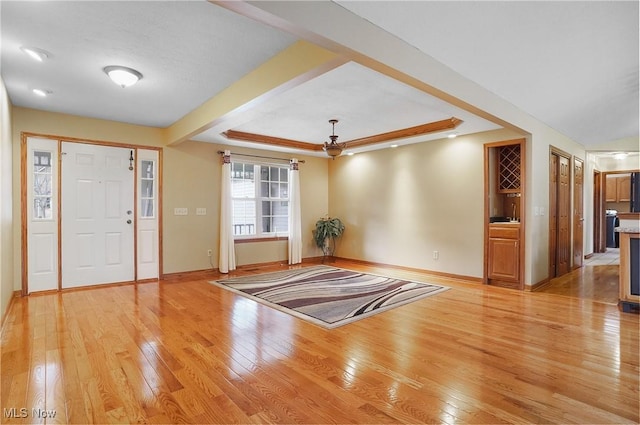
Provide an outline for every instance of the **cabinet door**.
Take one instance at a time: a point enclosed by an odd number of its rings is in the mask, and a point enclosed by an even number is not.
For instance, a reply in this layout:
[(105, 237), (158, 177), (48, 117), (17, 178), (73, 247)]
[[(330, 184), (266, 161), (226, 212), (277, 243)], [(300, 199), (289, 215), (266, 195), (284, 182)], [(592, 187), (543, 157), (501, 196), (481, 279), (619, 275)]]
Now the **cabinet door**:
[(617, 177), (607, 176), (606, 180), (605, 195), (605, 202), (617, 202), (618, 193), (617, 190)]
[(488, 278), (517, 282), (519, 275), (519, 241), (511, 239), (489, 238), (489, 263)]
[(631, 180), (630, 176), (617, 177), (617, 198), (618, 202), (629, 202), (631, 198)]

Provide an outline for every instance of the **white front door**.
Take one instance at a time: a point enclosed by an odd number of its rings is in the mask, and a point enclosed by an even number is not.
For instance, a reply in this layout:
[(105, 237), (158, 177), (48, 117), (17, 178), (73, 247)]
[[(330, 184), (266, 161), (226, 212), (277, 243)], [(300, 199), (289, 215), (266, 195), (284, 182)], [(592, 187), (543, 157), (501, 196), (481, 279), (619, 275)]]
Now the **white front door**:
[(67, 142), (62, 142), (61, 178), (62, 182), (61, 207), (62, 283), (63, 288), (132, 281), (135, 277), (134, 266), (134, 171), (129, 170), (131, 150), (124, 148)]

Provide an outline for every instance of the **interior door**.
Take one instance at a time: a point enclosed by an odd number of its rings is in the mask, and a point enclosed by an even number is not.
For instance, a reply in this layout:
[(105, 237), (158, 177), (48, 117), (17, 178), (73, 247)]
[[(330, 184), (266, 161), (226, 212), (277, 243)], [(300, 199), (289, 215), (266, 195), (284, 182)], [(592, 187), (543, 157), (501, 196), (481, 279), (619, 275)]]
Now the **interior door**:
[(61, 199), (62, 287), (64, 288), (130, 281), (134, 280), (134, 172), (130, 169), (132, 151), (126, 148), (67, 142), (62, 142), (61, 176), (62, 186)]
[(563, 156), (559, 156), (558, 161), (558, 200), (557, 204), (558, 210), (558, 231), (557, 252), (558, 256), (557, 261), (557, 276), (563, 275), (569, 272), (570, 268), (570, 243), (571, 239), (570, 230), (570, 169), (569, 158)]
[(550, 224), (549, 246), (550, 256), (550, 264), (549, 277), (552, 278), (560, 276), (569, 272), (570, 268), (571, 232), (570, 181), (571, 177), (570, 170), (570, 157), (553, 150), (550, 155), (550, 202), (549, 206)]
[(584, 217), (584, 209), (583, 200), (584, 194), (583, 190), (584, 182), (584, 172), (583, 161), (577, 158), (574, 158), (574, 213), (573, 246), (573, 268), (578, 268), (583, 266), (583, 251)]

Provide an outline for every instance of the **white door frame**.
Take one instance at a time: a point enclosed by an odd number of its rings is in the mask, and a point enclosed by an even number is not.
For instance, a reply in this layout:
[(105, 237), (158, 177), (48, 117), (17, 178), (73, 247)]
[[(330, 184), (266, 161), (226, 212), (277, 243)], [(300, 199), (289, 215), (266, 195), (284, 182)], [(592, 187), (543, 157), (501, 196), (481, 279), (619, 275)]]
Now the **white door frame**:
[[(61, 230), (60, 204), (61, 186), (59, 159), (60, 148), (63, 141), (70, 142), (129, 148), (134, 151), (135, 164), (134, 191), (135, 231), (133, 240), (134, 248), (134, 282), (159, 279), (162, 275), (162, 196), (162, 149), (150, 147), (73, 138), (61, 138), (40, 134), (22, 132), (21, 137), (21, 160), (20, 164), (21, 186), (21, 254), (23, 266), (21, 276), (22, 295), (45, 290), (62, 290), (61, 255), (62, 250), (60, 234)], [(55, 187), (52, 196), (52, 205), (54, 217), (49, 223), (55, 249), (52, 253), (54, 267), (48, 271), (49, 275), (44, 282), (37, 282), (38, 278), (34, 278), (34, 267), (42, 269), (42, 251), (37, 254), (32, 253), (32, 248), (42, 249), (32, 238), (32, 233), (38, 230), (31, 220), (34, 209), (33, 194), (33, 147), (29, 150), (29, 145), (34, 143), (33, 140), (37, 140), (39, 144), (34, 146), (39, 150), (55, 152), (53, 179)], [(142, 159), (153, 160), (156, 167), (153, 186), (155, 191), (153, 199), (154, 217), (146, 217), (144, 225), (139, 226), (141, 219), (138, 213), (141, 203), (140, 194), (140, 167)], [(141, 246), (139, 239), (142, 229), (146, 232), (144, 236), (146, 243)], [(41, 255), (40, 260), (35, 255)], [(143, 247), (146, 251), (141, 254)]]

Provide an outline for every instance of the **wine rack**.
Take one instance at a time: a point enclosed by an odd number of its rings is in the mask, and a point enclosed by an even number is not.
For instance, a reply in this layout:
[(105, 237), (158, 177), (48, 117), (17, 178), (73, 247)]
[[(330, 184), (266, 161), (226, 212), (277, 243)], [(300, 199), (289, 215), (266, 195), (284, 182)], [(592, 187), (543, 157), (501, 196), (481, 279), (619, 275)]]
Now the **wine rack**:
[(503, 193), (511, 193), (520, 192), (521, 184), (521, 152), (520, 145), (506, 145), (508, 146), (503, 146), (499, 149), (498, 172), (498, 192)]

